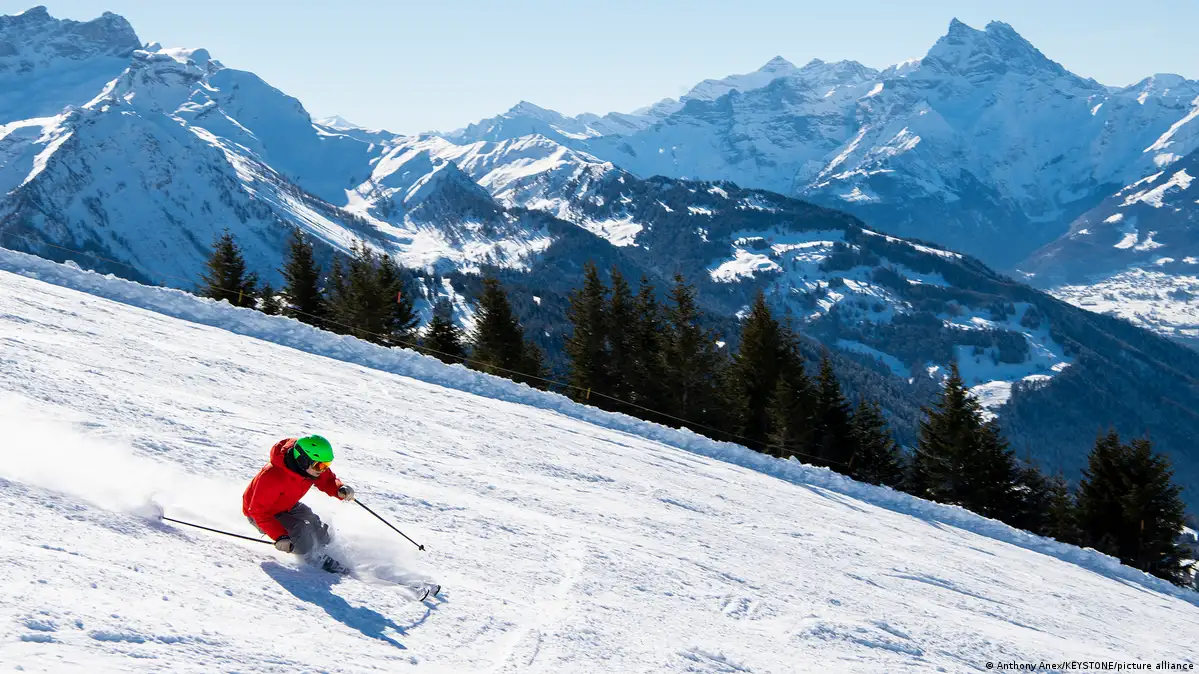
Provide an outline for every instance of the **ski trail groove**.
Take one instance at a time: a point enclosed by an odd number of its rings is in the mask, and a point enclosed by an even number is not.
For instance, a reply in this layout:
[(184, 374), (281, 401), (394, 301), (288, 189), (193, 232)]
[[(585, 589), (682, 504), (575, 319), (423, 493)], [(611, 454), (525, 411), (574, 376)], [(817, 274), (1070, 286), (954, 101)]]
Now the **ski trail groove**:
[[(585, 545), (578, 539), (573, 539), (562, 554), (561, 578), (548, 599), (537, 602), (531, 607), (535, 614), (529, 621), (515, 630), (506, 638), (493, 666), (485, 671), (493, 673), (504, 671), (523, 671), (530, 667), (540, 653), (542, 639), (546, 629), (561, 619), (566, 612), (571, 602), (570, 594), (584, 568)], [(529, 653), (521, 663), (513, 662), (524, 644), (531, 636), (532, 640)]]

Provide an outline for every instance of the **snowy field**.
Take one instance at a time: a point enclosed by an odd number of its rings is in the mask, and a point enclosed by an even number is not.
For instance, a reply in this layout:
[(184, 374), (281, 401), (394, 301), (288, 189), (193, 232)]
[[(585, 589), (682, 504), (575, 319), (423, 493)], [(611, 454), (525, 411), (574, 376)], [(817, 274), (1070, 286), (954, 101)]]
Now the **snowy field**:
[[(0, 671), (345, 672), (985, 672), (987, 661), (1092, 660), (1197, 662), (1193, 636), (1199, 633), (1199, 598), (1096, 554), (1039, 539), (982, 518), (676, 431), (586, 409), (553, 396), (268, 317), (0, 251), (0, 518)], [(157, 503), (173, 516), (255, 535), (240, 513), (240, 493), (277, 438), (309, 432), (326, 433), (339, 451), (333, 468), (363, 499), (428, 548), (423, 554), (355, 507), (314, 492), (305, 500), (333, 523), (358, 577), (343, 579), (306, 568), (268, 546), (161, 524), (152, 517)], [(426, 578), (446, 586), (440, 598), (417, 603), (399, 582)]]
[[(1139, 326), (1177, 340), (1199, 349), (1199, 303), (1194, 299), (1199, 290), (1199, 277), (1193, 274), (1167, 273), (1150, 269), (1131, 267), (1116, 274), (1088, 284), (1059, 286), (1047, 291), (1058, 298), (1087, 310), (1119, 317)], [(1186, 264), (1199, 263), (1195, 258), (1187, 257)]]

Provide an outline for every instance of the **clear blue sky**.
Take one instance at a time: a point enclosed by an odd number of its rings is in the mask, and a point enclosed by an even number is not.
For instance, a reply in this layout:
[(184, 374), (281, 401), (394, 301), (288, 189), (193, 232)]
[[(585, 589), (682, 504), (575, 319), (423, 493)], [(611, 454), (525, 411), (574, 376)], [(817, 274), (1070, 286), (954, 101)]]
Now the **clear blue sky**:
[[(826, 60), (853, 59), (876, 68), (926, 53), (954, 16), (979, 29), (991, 20), (1007, 21), (1047, 55), (1079, 74), (1110, 85), (1127, 85), (1155, 72), (1173, 72), (1199, 79), (1199, 0), (1006, 0), (999, 2), (964, 0), (822, 0), (813, 3), (790, 0), (561, 0), (554, 2), (531, 0), (324, 0), (41, 0), (55, 17), (85, 20), (111, 9), (129, 19), (143, 41), (157, 41), (166, 46), (205, 47), (227, 66), (254, 71), (276, 87), (299, 98), (314, 115), (340, 114), (358, 123), (404, 133), (453, 128), (503, 111), (522, 99), (566, 113), (628, 111), (667, 96), (677, 96), (700, 80), (753, 70), (777, 54), (801, 65), (815, 56)], [(38, 0), (0, 0), (0, 14), (13, 14), (38, 4)]]

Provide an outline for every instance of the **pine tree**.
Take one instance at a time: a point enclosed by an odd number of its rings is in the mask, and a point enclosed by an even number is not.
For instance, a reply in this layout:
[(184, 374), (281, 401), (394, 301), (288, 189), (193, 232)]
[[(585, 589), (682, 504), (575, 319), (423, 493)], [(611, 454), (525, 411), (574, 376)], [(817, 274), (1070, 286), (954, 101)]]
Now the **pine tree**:
[(820, 463), (842, 473), (848, 473), (856, 450), (854, 439), (851, 405), (844, 395), (835, 374), (828, 351), (823, 354), (816, 385), (813, 414), (814, 449)]
[(966, 453), (965, 469), (968, 473), (965, 483), (967, 491), (963, 505), (972, 511), (1010, 523), (1019, 516), (1021, 505), (1018, 491), (1020, 476), (1015, 459), (995, 420), (984, 422), (980, 433), (980, 442), (975, 452)]
[(381, 332), (385, 337), (383, 343), (394, 346), (409, 345), (414, 341), (416, 329), (419, 325), (419, 317), (416, 313), (401, 269), (389, 255), (385, 254), (378, 259), (376, 282), (383, 302), (381, 313)]
[(1153, 452), (1152, 444), (1148, 438), (1139, 438), (1131, 442), (1130, 461), (1131, 489), (1126, 498), (1126, 522), (1139, 521), (1140, 533), (1138, 537), (1137, 555), (1133, 559), (1133, 565), (1155, 575), (1180, 584), (1184, 581), (1184, 552), (1178, 542), (1178, 537), (1184, 524), (1185, 505), (1181, 497), (1182, 488), (1172, 482), (1173, 470), (1167, 456)]
[(1070, 493), (1064, 476), (1059, 473), (1048, 479), (1049, 501), (1049, 510), (1047, 516), (1047, 525), (1045, 535), (1064, 543), (1079, 545), (1082, 539), (1082, 534), (1078, 527), (1078, 514), (1074, 499)]
[(387, 254), (380, 255), (364, 243), (356, 242), (351, 245), (351, 255), (347, 258), (335, 257), (328, 280), (329, 295), (327, 301), (330, 327), (368, 341), (387, 346), (410, 344), (419, 321), (405, 287), (403, 272)]
[(934, 408), (925, 410), (926, 418), (921, 422), (919, 438), (909, 472), (909, 491), (919, 496), (942, 502), (957, 504), (986, 516), (1007, 520), (1017, 517), (1018, 503), (1013, 492), (1017, 477), (1017, 471), (1013, 457), (995, 424), (984, 421), (980, 404), (968, 392), (954, 363), (941, 395)]
[(452, 308), (448, 301), (442, 299), (433, 307), (433, 315), (423, 340), (423, 346), (427, 348), (427, 353), (434, 356), (447, 363), (462, 363), (466, 356), (466, 352), (463, 342), (463, 331), (454, 323), (452, 315)]
[(589, 261), (584, 267), (584, 283), (582, 288), (571, 292), (569, 302), (568, 317), (572, 325), (572, 331), (565, 344), (565, 351), (569, 359), (570, 383), (575, 387), (570, 394), (577, 400), (592, 400), (605, 407), (608, 399), (598, 396), (593, 399), (590, 393), (609, 394), (609, 354), (607, 346), (607, 336), (608, 320), (606, 308), (607, 289), (602, 282), (595, 265)]
[(669, 295), (670, 303), (666, 309), (667, 326), (663, 351), (666, 376), (666, 389), (662, 407), (670, 414), (695, 423), (719, 428), (724, 424), (717, 406), (720, 402), (719, 391), (722, 358), (716, 348), (714, 334), (701, 326), (693, 286), (688, 285), (682, 275), (675, 275), (675, 284)]
[(1128, 489), (1125, 473), (1125, 454), (1127, 449), (1113, 429), (1098, 437), (1088, 457), (1088, 466), (1084, 470), (1077, 497), (1077, 509), (1078, 521), (1085, 544), (1107, 554), (1122, 558), (1120, 552), (1122, 545), (1117, 536), (1121, 528), (1116, 524), (1124, 519), (1123, 498)]
[(799, 351), (798, 338), (788, 325), (784, 333), (786, 348), (774, 394), (771, 403), (772, 430), (768, 452), (780, 458), (788, 458), (796, 454), (798, 459), (809, 462), (816, 458), (814, 446), (814, 424), (812, 416), (815, 408), (815, 392), (813, 384), (805, 371), (803, 359)]
[(349, 290), (342, 256), (334, 255), (327, 279), (327, 294), (324, 299), (323, 306), (325, 313), (325, 317), (321, 319), (322, 325), (325, 329), (341, 334), (349, 334), (351, 326), (339, 320), (348, 312), (341, 306), (348, 302), (348, 296)]
[[(633, 391), (638, 378), (644, 375), (639, 370), (639, 362), (636, 342), (637, 338), (637, 313), (634, 299), (629, 285), (617, 268), (613, 267), (611, 271), (611, 294), (604, 313), (608, 358), (607, 366), (609, 381), (608, 393), (619, 400), (628, 401), (633, 398)], [(629, 413), (637, 409), (617, 402), (612, 405), (613, 409)]]
[(1181, 498), (1181, 488), (1172, 482), (1173, 472), (1167, 458), (1154, 452), (1149, 439), (1138, 439), (1128, 444), (1120, 442), (1118, 435), (1113, 431), (1098, 440), (1091, 454), (1079, 489), (1078, 502), (1079, 519), (1085, 542), (1117, 557), (1125, 563), (1180, 585), (1188, 580), (1183, 550), (1176, 540), (1184, 524), (1184, 504)]
[(258, 309), (263, 313), (269, 315), (279, 315), (282, 310), (282, 305), (278, 294), (271, 284), (268, 283), (261, 288)]
[(258, 298), (256, 292), (257, 274), (247, 273), (245, 260), (231, 233), (227, 229), (214, 240), (212, 253), (206, 264), (207, 272), (202, 276), (201, 295), (219, 301), (224, 300), (237, 307), (255, 307)]
[(1012, 511), (1005, 520), (1008, 524), (1042, 536), (1049, 536), (1054, 495), (1050, 480), (1030, 461), (1018, 467), (1012, 495), (1013, 499)]
[(548, 384), (546, 380), (547, 374), (544, 365), (544, 354), (541, 348), (531, 340), (525, 340), (523, 345), (522, 362), (520, 369), (521, 374), (513, 375), (514, 381), (525, 383), (532, 387), (544, 390)]
[(859, 404), (853, 416), (852, 425), (853, 444), (858, 452), (853, 457), (850, 474), (854, 479), (872, 484), (897, 487), (902, 484), (904, 476), (903, 455), (889, 428), (880, 406), (876, 402), (868, 401)]
[[(635, 320), (632, 332), (632, 342), (634, 350), (637, 376), (631, 382), (632, 400), (639, 405), (652, 409), (658, 409), (663, 403), (665, 387), (665, 364), (663, 356), (664, 326), (661, 307), (654, 293), (654, 288), (644, 275), (640, 281), (634, 309)], [(638, 409), (639, 414), (653, 421), (665, 422), (665, 418)]]
[(386, 339), (383, 331), (384, 313), (384, 295), (378, 284), (377, 262), (375, 252), (363, 243), (357, 242), (351, 245), (351, 255), (347, 262), (345, 286), (345, 295), (333, 299), (334, 313), (339, 322), (351, 326), (351, 334), (364, 340), (381, 343)]
[(336, 323), (336, 329), (365, 340), (382, 343), (385, 338), (383, 328), (384, 296), (378, 285), (377, 260), (373, 250), (359, 241), (351, 244), (351, 253), (348, 258), (336, 257), (329, 278), (329, 305), (331, 322)]
[(759, 290), (742, 327), (740, 347), (732, 362), (730, 373), (730, 392), (737, 400), (737, 432), (745, 438), (749, 447), (761, 451), (766, 450), (773, 432), (772, 406), (786, 349), (786, 343), (782, 337), (781, 329), (766, 303), (764, 293)]
[(483, 282), (483, 290), (476, 313), (476, 321), (469, 340), (472, 346), (471, 367), (492, 374), (512, 378), (528, 364), (529, 353), (524, 342), (522, 329), (513, 313), (505, 291), (499, 281), (493, 278), (486, 278)]
[(326, 302), (320, 287), (321, 271), (315, 260), (313, 243), (299, 228), (294, 228), (289, 240), (285, 264), (280, 270), (285, 282), (281, 291), (286, 303), (285, 314), (298, 320), (319, 327), (323, 327), (323, 320), (328, 314)]
[(734, 383), (735, 377), (731, 355), (713, 342), (710, 346), (714, 359), (714, 367), (711, 386), (709, 390), (710, 400), (707, 405), (705, 415), (702, 421), (714, 431), (705, 431), (718, 437), (722, 436), (729, 437), (733, 442), (745, 443), (744, 437), (736, 432), (741, 420), (746, 417), (746, 400), (740, 395)]

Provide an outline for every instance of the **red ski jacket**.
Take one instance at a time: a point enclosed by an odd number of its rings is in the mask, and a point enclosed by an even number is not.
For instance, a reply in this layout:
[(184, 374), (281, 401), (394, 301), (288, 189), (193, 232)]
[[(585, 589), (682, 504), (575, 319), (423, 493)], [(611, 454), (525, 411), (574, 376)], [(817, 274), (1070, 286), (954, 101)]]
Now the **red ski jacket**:
[(288, 468), (284, 462), (285, 454), (293, 448), (296, 438), (288, 438), (276, 443), (271, 449), (269, 462), (252, 480), (243, 495), (243, 513), (254, 521), (264, 534), (275, 540), (287, 534), (286, 529), (275, 519), (275, 515), (292, 509), (313, 485), (330, 496), (337, 497), (337, 491), (343, 485), (330, 468), (316, 478), (306, 477)]

